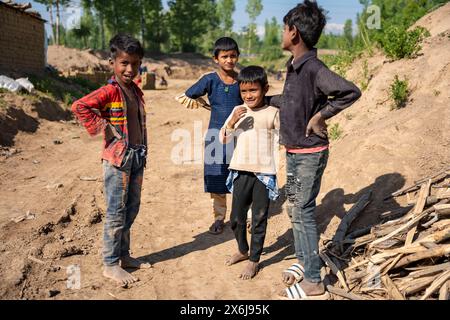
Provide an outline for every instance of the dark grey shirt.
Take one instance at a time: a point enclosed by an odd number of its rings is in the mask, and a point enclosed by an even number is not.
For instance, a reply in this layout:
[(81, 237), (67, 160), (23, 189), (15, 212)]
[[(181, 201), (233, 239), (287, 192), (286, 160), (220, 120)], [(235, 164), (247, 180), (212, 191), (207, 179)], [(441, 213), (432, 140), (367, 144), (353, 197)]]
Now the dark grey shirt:
[(280, 108), (280, 143), (288, 147), (299, 148), (309, 148), (313, 147), (324, 146), (328, 144), (328, 139), (320, 137), (313, 133), (306, 137), (306, 128), (309, 121), (317, 112), (321, 112), (322, 116), (326, 119), (330, 118), (351, 105), (361, 96), (360, 90), (352, 83), (344, 79), (327, 68), (325, 64), (317, 58), (317, 50), (314, 48), (292, 63), (294, 57), (291, 57), (287, 63), (287, 75), (282, 95), (268, 97), (269, 104)]

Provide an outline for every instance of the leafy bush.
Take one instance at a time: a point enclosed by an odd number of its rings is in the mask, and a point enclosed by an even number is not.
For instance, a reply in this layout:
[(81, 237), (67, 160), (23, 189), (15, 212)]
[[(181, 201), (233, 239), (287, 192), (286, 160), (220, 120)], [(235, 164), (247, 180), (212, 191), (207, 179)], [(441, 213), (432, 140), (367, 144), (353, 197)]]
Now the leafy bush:
[(88, 80), (81, 78), (74, 78), (76, 77), (67, 78), (61, 77), (57, 75), (48, 75), (44, 76), (30, 76), (30, 80), (33, 84), (37, 90), (42, 92), (53, 98), (53, 99), (61, 101), (68, 105), (70, 105), (74, 100), (78, 99), (96, 89), (99, 88), (99, 85), (93, 83)]
[(418, 54), (421, 49), (420, 42), (426, 37), (430, 35), (427, 29), (421, 27), (417, 27), (413, 30), (409, 31), (403, 27), (399, 26), (390, 26), (386, 31), (383, 38), (382, 43), (383, 48), (387, 56), (396, 60), (404, 58), (414, 58)]
[(276, 60), (284, 56), (281, 48), (278, 44), (277, 46), (272, 46), (265, 48), (263, 48), (262, 53), (261, 60), (264, 61), (271, 61)]
[(407, 79), (401, 80), (399, 79), (398, 75), (396, 75), (390, 87), (390, 96), (393, 100), (393, 104), (391, 108), (391, 110), (395, 109), (399, 109), (405, 107), (409, 94), (408, 83)]
[(325, 55), (321, 57), (322, 61), (330, 68), (331, 68), (338, 74), (343, 77), (345, 77), (347, 71), (356, 58), (358, 58), (362, 53), (354, 50), (344, 50), (339, 52), (339, 54), (335, 55)]

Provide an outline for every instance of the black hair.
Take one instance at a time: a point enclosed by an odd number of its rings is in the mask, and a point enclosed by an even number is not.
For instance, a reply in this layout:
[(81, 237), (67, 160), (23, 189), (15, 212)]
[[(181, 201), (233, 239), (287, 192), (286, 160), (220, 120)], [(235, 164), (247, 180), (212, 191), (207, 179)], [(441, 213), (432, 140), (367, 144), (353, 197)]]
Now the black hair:
[(109, 43), (110, 47), (110, 57), (114, 60), (116, 57), (118, 52), (120, 51), (124, 52), (128, 54), (136, 54), (142, 59), (144, 55), (144, 51), (139, 41), (128, 34), (117, 34), (111, 39)]
[(238, 46), (238, 45), (235, 40), (229, 37), (223, 37), (216, 40), (216, 41), (214, 45), (214, 49), (213, 53), (215, 58), (217, 58), (221, 50), (222, 51), (228, 51), (235, 50), (239, 57), (240, 52)]
[(268, 84), (268, 82), (267, 75), (263, 67), (258, 66), (248, 66), (241, 70), (237, 78), (237, 80), (239, 84), (244, 83), (254, 83), (256, 82), (260, 84), (262, 88), (265, 88)]
[(324, 9), (318, 6), (317, 2), (313, 1), (305, 0), (303, 3), (298, 5), (289, 11), (283, 19), (284, 24), (290, 27), (296, 26), (301, 38), (307, 47), (311, 50), (316, 45), (326, 24), (326, 18)]

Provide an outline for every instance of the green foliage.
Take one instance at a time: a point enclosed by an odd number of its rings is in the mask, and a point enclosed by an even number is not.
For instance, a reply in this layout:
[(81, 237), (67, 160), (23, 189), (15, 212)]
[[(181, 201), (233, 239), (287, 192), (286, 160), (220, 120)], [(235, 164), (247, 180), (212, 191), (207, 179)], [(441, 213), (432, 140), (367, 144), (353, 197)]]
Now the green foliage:
[(367, 59), (363, 61), (362, 79), (360, 83), (360, 87), (361, 91), (365, 91), (367, 88), (369, 84), (370, 76), (369, 72), (368, 63)]
[(209, 30), (215, 29), (217, 26), (218, 20), (216, 16), (215, 2), (210, 0), (199, 0), (194, 2), (189, 0), (169, 0), (168, 3), (170, 9), (168, 19), (168, 27), (171, 32), (171, 41), (175, 50), (180, 50), (183, 52), (194, 52), (198, 46), (198, 44), (202, 42), (202, 35), (206, 34)]
[[(447, 0), (391, 0), (387, 1), (383, 0), (359, 0), (364, 7), (363, 11), (358, 17), (358, 30), (359, 28), (358, 42), (365, 47), (371, 47), (374, 42), (378, 43), (383, 48), (388, 45), (388, 51), (395, 57), (397, 52), (403, 55), (401, 45), (395, 45), (395, 35), (398, 35), (404, 44), (406, 38), (411, 37), (403, 35), (403, 32), (411, 26), (420, 18), (440, 5), (449, 1)], [(370, 5), (376, 5), (380, 10), (381, 24), (381, 28), (368, 30), (366, 23), (370, 17), (367, 9)], [(413, 41), (406, 40), (407, 44), (411, 44)], [(414, 37), (420, 36), (417, 33)]]
[(265, 26), (265, 34), (261, 48), (262, 57), (261, 58), (262, 61), (271, 61), (276, 60), (284, 56), (281, 47), (281, 42), (280, 37), (281, 31), (281, 27), (279, 26), (275, 17), (273, 17), (271, 23), (266, 19)]
[(28, 78), (33, 84), (36, 90), (46, 94), (53, 99), (61, 101), (68, 105), (72, 103), (76, 99), (78, 99), (99, 88), (99, 86), (85, 79), (72, 77), (68, 78), (61, 77), (57, 75), (53, 75), (39, 76), (35, 75)]
[(246, 11), (249, 17), (250, 22), (249, 23), (247, 29), (247, 39), (248, 43), (247, 50), (247, 54), (250, 54), (252, 51), (252, 44), (255, 43), (255, 38), (257, 38), (256, 29), (256, 22), (255, 24), (256, 19), (261, 13), (263, 9), (263, 7), (262, 0), (247, 0)]
[(328, 137), (329, 135), (330, 140), (334, 141), (337, 140), (342, 137), (343, 133), (343, 130), (340, 128), (339, 123), (334, 123), (329, 130)]
[[(0, 108), (5, 108), (7, 107), (7, 103), (2, 97), (1, 95), (0, 98)], [(2, 91), (5, 89), (0, 89), (0, 93), (5, 92), (7, 91), (5, 90), (6, 91)]]
[(217, 15), (219, 19), (219, 26), (221, 33), (225, 36), (231, 36), (232, 34), (233, 21), (232, 16), (235, 10), (235, 1), (233, 0), (219, 0), (217, 3)]
[(382, 42), (383, 48), (387, 56), (394, 59), (411, 58), (415, 57), (421, 49), (420, 42), (427, 36), (429, 36), (429, 32), (424, 28), (418, 27), (411, 31), (406, 30), (402, 27), (392, 26), (387, 29)]
[(407, 79), (401, 80), (399, 79), (398, 75), (395, 75), (394, 80), (391, 84), (390, 87), (390, 96), (392, 100), (393, 98), (393, 104), (391, 108), (391, 110), (395, 109), (399, 109), (405, 107), (408, 99), (409, 94), (408, 83)]
[(330, 68), (338, 74), (343, 77), (345, 77), (347, 71), (355, 59), (361, 55), (360, 51), (343, 50), (336, 55), (326, 55), (321, 58), (324, 63)]
[(345, 22), (344, 29), (344, 37), (349, 48), (353, 46), (353, 32), (352, 21), (351, 19), (347, 19)]

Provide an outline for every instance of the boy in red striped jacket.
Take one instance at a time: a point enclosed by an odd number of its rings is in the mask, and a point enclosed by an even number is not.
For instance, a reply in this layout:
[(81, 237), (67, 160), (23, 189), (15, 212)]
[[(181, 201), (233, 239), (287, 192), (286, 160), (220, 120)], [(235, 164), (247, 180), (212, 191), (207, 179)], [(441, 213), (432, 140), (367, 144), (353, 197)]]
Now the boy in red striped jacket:
[(72, 106), (72, 111), (91, 136), (104, 132), (104, 145), (102, 156), (104, 175), (104, 190), (107, 206), (106, 219), (104, 224), (103, 251), (104, 276), (112, 279), (125, 286), (139, 280), (124, 269), (127, 268), (150, 268), (150, 264), (141, 262), (130, 256), (130, 229), (139, 211), (144, 168), (146, 163), (147, 147), (147, 137), (143, 93), (133, 81), (138, 72), (144, 53), (141, 44), (135, 39), (128, 35), (118, 34), (110, 40), (110, 63), (115, 75), (109, 80), (107, 85), (74, 102)]

